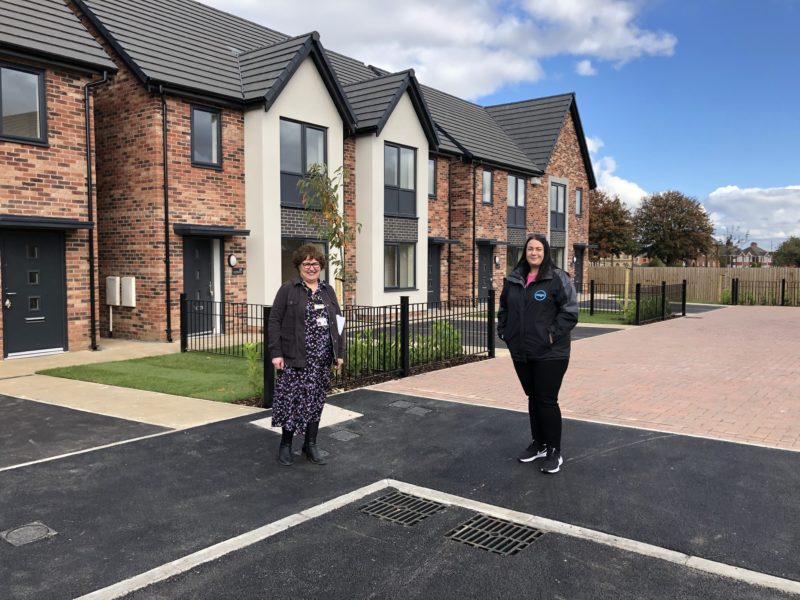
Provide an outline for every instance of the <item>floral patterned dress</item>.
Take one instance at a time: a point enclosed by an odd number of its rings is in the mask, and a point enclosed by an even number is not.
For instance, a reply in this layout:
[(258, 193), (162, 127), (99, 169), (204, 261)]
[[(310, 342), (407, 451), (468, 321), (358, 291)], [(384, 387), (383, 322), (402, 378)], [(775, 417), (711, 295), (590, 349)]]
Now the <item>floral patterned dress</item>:
[(319, 316), (327, 316), (326, 310), (316, 310), (315, 305), (323, 304), (320, 291), (326, 284), (320, 281), (314, 294), (306, 287), (308, 296), (305, 311), (306, 368), (285, 368), (277, 380), (272, 411), (272, 426), (284, 428), (298, 434), (304, 434), (309, 423), (319, 421), (330, 384), (333, 354), (331, 338), (328, 326), (319, 326), (317, 320)]

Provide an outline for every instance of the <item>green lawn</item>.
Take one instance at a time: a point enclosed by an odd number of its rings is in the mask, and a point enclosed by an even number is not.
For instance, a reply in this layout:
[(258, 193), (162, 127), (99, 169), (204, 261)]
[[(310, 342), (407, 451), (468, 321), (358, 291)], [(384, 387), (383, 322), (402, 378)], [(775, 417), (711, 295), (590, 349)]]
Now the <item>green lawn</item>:
[(579, 324), (601, 324), (624, 325), (625, 324), (624, 316), (620, 313), (595, 312), (594, 315), (590, 315), (588, 310), (581, 310), (579, 313)]
[(129, 360), (43, 370), (40, 374), (144, 390), (225, 402), (230, 402), (255, 396), (247, 376), (247, 363), (246, 359), (192, 352), (186, 352)]

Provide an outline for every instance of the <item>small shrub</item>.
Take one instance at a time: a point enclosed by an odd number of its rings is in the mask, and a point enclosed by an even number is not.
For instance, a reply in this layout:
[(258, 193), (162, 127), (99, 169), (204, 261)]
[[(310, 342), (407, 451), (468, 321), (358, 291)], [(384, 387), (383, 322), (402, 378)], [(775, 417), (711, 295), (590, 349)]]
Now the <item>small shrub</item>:
[(730, 289), (723, 289), (722, 292), (721, 298), (720, 300), (721, 304), (728, 305), (732, 304), (732, 294)]
[[(645, 322), (656, 319), (661, 317), (661, 296), (650, 296), (641, 300), (641, 305), (639, 317), (641, 322)], [(636, 301), (632, 298), (625, 307), (624, 316), (626, 324), (635, 324), (636, 320)], [(670, 315), (672, 311), (669, 301), (667, 302), (665, 309), (666, 316)]]
[(247, 361), (247, 377), (255, 396), (263, 398), (264, 392), (263, 379), (264, 375), (263, 370), (263, 362), (260, 355), (260, 345), (252, 342), (248, 342), (243, 345), (244, 354)]

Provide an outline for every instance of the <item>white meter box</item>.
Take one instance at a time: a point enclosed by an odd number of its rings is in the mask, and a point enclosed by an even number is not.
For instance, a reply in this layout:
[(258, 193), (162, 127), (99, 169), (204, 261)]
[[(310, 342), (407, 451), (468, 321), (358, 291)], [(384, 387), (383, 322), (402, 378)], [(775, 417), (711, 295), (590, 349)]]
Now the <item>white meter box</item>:
[(120, 277), (116, 276), (108, 276), (106, 279), (106, 304), (112, 306), (119, 306), (121, 299)]
[(121, 277), (121, 305), (125, 307), (136, 307), (135, 277), (129, 276), (127, 277)]

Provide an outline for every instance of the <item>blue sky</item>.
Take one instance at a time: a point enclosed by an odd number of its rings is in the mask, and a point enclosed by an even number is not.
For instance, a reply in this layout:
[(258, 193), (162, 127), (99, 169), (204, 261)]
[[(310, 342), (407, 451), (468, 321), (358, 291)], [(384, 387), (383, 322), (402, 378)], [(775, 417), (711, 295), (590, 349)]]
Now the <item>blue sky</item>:
[(406, 0), (395, 5), (364, 0), (286, 2), (274, 0), (202, 0), (209, 4), (293, 36), (317, 29), (325, 47), (391, 70), (413, 67), (422, 82), (482, 104), (500, 103), (575, 91), (599, 186), (635, 207), (643, 195), (673, 188), (697, 199), (705, 206), (721, 235), (732, 230), (769, 250), (790, 235), (800, 236), (800, 83), (798, 63), (800, 56), (800, 0), (484, 0), (476, 3), (459, 0)]

